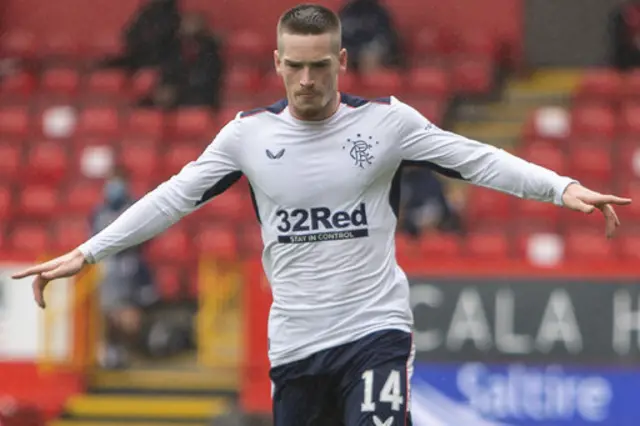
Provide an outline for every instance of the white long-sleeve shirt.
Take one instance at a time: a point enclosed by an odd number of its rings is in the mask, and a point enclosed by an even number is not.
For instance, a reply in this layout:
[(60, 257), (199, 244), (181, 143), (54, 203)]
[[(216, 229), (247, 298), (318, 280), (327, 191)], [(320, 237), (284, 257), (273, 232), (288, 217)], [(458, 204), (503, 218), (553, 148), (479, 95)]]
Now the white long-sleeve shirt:
[(339, 110), (324, 121), (308, 122), (295, 119), (284, 100), (269, 107), (240, 114), (225, 126), (198, 159), (186, 165), (181, 172), (145, 196), (107, 228), (79, 247), (91, 263), (155, 236), (212, 198), (243, 174), (247, 177), (254, 195), (264, 243), (263, 266), (272, 289), (273, 299), (269, 321), (270, 359), (273, 366), (305, 358), (314, 352), (349, 342), (381, 329), (411, 330), (413, 319), (409, 304), (409, 290), (407, 278), (396, 262), (394, 239), (399, 199), (399, 173), (405, 164), (429, 166), (449, 175), (520, 197), (561, 204), (562, 193), (572, 180), (495, 148), (440, 129), (411, 107), (393, 97), (371, 101), (343, 94)]

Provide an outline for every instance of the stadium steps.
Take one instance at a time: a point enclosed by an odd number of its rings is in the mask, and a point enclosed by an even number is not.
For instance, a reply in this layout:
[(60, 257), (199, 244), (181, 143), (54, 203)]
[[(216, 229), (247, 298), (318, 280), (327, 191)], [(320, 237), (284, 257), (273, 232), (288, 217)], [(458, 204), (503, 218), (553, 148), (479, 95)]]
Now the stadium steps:
[(237, 397), (237, 375), (232, 371), (216, 370), (179, 370), (139, 369), (116, 371), (96, 371), (89, 377), (89, 388), (87, 394), (74, 396), (67, 401), (63, 415), (58, 419), (50, 423), (49, 426), (104, 426), (119, 425), (123, 426), (180, 425), (191, 426), (212, 425), (215, 418), (222, 416), (232, 411)]

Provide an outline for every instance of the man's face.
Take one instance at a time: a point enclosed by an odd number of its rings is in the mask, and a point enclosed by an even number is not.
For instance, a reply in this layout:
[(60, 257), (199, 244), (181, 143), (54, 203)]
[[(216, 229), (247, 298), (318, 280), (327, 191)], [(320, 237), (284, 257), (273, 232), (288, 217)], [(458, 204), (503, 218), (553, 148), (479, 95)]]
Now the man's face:
[(345, 50), (339, 48), (339, 40), (335, 39), (336, 35), (328, 33), (319, 35), (304, 35), (290, 34), (285, 32), (279, 35), (279, 49), (274, 52), (274, 59), (277, 72), (283, 79), (290, 107), (295, 115), (303, 119), (317, 120), (328, 117), (333, 111), (335, 98), (337, 91), (338, 73), (346, 71), (347, 56)]

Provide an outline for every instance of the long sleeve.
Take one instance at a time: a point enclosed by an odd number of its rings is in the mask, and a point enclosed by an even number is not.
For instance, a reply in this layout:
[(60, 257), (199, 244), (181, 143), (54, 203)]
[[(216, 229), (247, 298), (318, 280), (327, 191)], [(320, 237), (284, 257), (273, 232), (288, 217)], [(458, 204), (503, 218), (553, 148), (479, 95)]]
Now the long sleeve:
[(503, 192), (519, 197), (562, 205), (562, 196), (567, 186), (576, 180), (561, 176), (553, 171), (529, 162), (490, 145), (478, 142), (438, 128), (413, 108), (393, 98), (393, 107), (397, 115), (399, 131), (401, 135), (401, 154), (404, 161), (431, 164), (441, 172), (467, 180), (474, 184)]
[(186, 165), (179, 173), (150, 192), (129, 208), (110, 225), (83, 244), (79, 248), (90, 263), (98, 262), (106, 257), (143, 242), (157, 235), (226, 189), (241, 177), (242, 173), (236, 159), (239, 139), (238, 119), (226, 125), (198, 159)]

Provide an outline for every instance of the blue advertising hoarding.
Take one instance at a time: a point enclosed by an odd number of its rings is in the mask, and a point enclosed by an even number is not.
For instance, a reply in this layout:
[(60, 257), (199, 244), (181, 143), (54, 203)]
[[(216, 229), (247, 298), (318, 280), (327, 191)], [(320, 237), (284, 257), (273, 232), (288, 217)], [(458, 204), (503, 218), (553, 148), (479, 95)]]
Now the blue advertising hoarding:
[(469, 362), (452, 364), (438, 363), (417, 363), (413, 377), (411, 409), (415, 426), (585, 426), (589, 425), (608, 426), (640, 426), (640, 368), (581, 367), (556, 364), (540, 365), (529, 365), (522, 363), (496, 364)]

